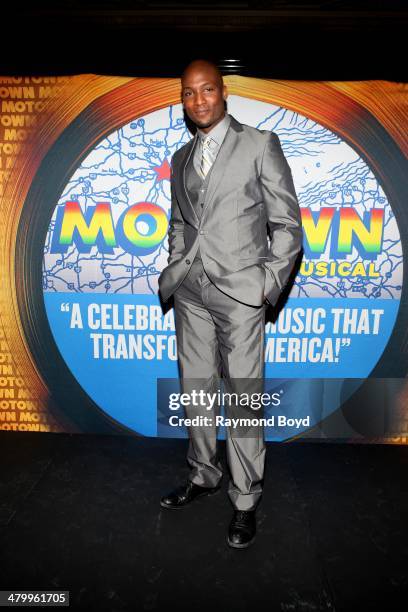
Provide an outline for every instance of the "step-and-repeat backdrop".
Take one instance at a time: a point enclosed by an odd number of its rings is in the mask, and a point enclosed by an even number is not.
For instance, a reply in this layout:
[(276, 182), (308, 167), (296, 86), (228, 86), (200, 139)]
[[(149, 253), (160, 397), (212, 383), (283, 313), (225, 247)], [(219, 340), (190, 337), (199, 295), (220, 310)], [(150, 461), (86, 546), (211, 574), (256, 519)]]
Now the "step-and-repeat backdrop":
[[(186, 436), (184, 428), (166, 426), (166, 390), (178, 381), (177, 356), (173, 307), (162, 307), (158, 298), (158, 277), (168, 260), (167, 232), (170, 210), (170, 159), (192, 137), (183, 118), (179, 79), (127, 78), (83, 75), (71, 77), (0, 77), (0, 349), (0, 429), (14, 431), (130, 433), (146, 436)], [(231, 76), (224, 78), (229, 90), (228, 112), (242, 123), (277, 133), (292, 173), (302, 212), (305, 251), (284, 309), (267, 312), (265, 366), (266, 387), (278, 399), (269, 409), (270, 421), (265, 433), (268, 440), (306, 439), (406, 443), (408, 427), (407, 285), (405, 256), (408, 232), (407, 167), (407, 86), (379, 81), (355, 82), (319, 82), (279, 81)]]

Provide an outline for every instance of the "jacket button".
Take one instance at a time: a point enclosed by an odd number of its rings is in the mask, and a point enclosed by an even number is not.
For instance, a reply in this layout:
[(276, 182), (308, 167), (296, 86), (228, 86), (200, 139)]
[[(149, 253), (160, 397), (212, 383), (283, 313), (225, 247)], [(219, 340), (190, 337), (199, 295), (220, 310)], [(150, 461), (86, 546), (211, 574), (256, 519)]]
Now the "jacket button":
[(187, 265), (190, 265), (190, 260), (188, 259), (186, 259), (185, 262)]

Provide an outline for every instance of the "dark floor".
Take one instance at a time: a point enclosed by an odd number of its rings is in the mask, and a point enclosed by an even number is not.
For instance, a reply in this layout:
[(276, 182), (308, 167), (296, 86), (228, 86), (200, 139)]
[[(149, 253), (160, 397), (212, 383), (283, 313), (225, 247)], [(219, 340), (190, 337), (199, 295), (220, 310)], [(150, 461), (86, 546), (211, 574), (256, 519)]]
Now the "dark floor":
[(226, 543), (226, 531), (233, 511), (226, 494), (227, 478), (220, 495), (200, 500), (176, 513), (159, 508), (160, 496), (184, 480), (189, 471), (185, 460), (186, 440), (143, 439), (130, 437), (0, 432), (0, 589), (70, 590), (71, 608), (95, 610), (219, 610), (232, 611), (405, 610), (408, 596), (408, 447), (330, 444), (268, 444), (266, 477), (263, 500), (258, 509), (258, 537), (248, 550), (230, 549)]

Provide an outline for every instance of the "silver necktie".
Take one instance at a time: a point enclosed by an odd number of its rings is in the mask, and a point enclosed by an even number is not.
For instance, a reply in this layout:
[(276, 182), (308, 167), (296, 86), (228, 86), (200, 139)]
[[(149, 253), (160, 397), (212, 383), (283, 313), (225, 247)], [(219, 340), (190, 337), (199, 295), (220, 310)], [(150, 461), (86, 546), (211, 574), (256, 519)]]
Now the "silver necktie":
[(212, 165), (214, 161), (213, 153), (210, 148), (211, 137), (207, 135), (202, 141), (202, 155), (200, 168), (203, 178), (205, 178)]

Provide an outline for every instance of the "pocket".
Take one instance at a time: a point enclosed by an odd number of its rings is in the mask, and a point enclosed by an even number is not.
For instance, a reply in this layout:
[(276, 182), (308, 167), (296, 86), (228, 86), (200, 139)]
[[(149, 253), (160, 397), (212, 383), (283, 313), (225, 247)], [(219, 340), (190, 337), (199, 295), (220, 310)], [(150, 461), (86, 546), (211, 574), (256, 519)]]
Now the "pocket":
[(254, 257), (240, 257), (240, 261), (245, 262), (246, 265), (254, 265), (258, 264), (262, 266), (263, 262), (267, 261), (267, 257), (264, 257), (256, 256)]

